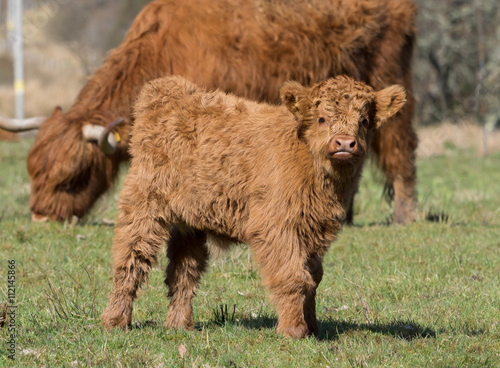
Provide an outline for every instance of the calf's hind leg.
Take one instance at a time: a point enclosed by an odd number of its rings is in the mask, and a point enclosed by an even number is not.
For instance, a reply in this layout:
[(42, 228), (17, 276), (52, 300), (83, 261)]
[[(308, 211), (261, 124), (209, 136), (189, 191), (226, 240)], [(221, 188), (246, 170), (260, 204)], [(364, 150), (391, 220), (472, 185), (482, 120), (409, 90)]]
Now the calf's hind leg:
[(167, 250), (167, 255), (169, 262), (166, 271), (165, 283), (169, 289), (169, 296), (171, 299), (165, 325), (169, 328), (194, 329), (194, 325), (192, 301), (197, 286), (205, 269), (206, 271), (209, 255), (208, 249), (206, 243), (207, 238), (204, 232), (188, 228), (173, 228), (170, 235), (170, 240)]
[(322, 261), (321, 257), (317, 254), (312, 254), (308, 259), (306, 265), (308, 270), (312, 277), (313, 283), (310, 287), (306, 289), (306, 293), (304, 305), (304, 316), (309, 332), (318, 337), (319, 329), (316, 317), (316, 290), (323, 277), (323, 272)]

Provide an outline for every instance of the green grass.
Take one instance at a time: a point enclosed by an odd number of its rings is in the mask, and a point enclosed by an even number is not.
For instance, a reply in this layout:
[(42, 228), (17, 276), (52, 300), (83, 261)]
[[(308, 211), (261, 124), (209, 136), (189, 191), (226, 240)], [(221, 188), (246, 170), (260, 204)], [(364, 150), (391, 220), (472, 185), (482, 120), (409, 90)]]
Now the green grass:
[[(142, 290), (135, 305), (132, 330), (106, 332), (101, 329), (99, 318), (112, 285), (110, 252), (113, 230), (102, 219), (115, 219), (118, 188), (97, 204), (92, 213), (77, 226), (66, 224), (31, 224), (29, 209), (29, 181), (25, 166), (26, 154), (31, 141), (17, 143), (0, 142), (0, 304), (7, 301), (7, 260), (16, 260), (17, 348), (15, 362), (7, 358), (8, 329), (0, 327), (0, 366), (57, 367), (293, 367), (499, 367), (500, 360), (500, 154), (479, 158), (469, 152), (451, 149), (444, 156), (418, 161), (419, 221), (406, 227), (386, 225), (392, 213), (391, 207), (381, 199), (382, 185), (367, 168), (357, 200), (355, 226), (344, 230), (325, 258), (325, 276), (318, 290), (317, 307), (321, 336), (294, 342), (275, 334), (276, 315), (248, 250), (243, 246), (235, 247), (212, 261), (199, 289), (194, 304), (196, 332), (168, 331), (163, 326), (168, 304), (162, 279), (166, 261), (164, 256), (152, 272), (149, 284)], [(181, 343), (187, 348), (184, 358), (178, 353)]]

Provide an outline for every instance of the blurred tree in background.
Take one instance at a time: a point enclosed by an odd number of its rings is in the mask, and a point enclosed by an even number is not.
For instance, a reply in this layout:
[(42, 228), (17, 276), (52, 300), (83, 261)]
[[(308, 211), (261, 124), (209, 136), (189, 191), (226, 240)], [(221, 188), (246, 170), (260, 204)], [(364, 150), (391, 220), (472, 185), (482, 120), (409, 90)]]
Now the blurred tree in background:
[[(483, 117), (487, 120), (496, 120), (500, 115), (500, 6), (499, 0), (442, 0), (436, 3), (424, 0), (415, 0), (419, 10), (418, 23), (418, 44), (413, 66), (414, 74), (415, 91), (418, 101), (416, 115), (420, 124), (429, 124), (447, 119), (456, 120), (465, 117)], [(485, 53), (481, 57), (480, 49)], [(481, 66), (483, 70), (480, 75)]]

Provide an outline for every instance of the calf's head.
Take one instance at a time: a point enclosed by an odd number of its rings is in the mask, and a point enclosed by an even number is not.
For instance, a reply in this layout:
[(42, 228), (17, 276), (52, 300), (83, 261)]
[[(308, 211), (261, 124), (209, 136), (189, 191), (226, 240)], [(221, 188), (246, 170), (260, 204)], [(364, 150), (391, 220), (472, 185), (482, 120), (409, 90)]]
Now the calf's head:
[(41, 126), (34, 143), (28, 155), (27, 164), (31, 182), (31, 208), (33, 221), (60, 220), (72, 220), (75, 216), (79, 218), (86, 214), (96, 200), (111, 184), (118, 168), (118, 156), (114, 151), (116, 147), (116, 138), (109, 134), (114, 125), (107, 129), (101, 126), (84, 123), (78, 118), (69, 118), (62, 114), (60, 108), (56, 108), (51, 115)]
[(309, 88), (304, 87), (297, 82), (286, 82), (280, 90), (282, 100), (293, 114), (299, 125), (299, 134), (306, 139), (312, 152), (325, 169), (330, 172), (335, 169), (344, 173), (348, 171), (354, 172), (361, 164), (365, 156), (374, 133), (386, 120), (399, 111), (406, 101), (406, 95), (403, 87), (396, 85), (377, 91), (365, 84), (343, 76), (338, 76)]

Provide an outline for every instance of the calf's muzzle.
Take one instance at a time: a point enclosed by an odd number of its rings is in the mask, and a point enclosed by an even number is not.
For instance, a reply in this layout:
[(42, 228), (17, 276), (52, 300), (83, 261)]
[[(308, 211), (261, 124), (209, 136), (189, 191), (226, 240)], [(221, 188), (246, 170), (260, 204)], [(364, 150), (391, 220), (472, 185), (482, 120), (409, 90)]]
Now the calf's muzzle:
[(336, 135), (330, 140), (327, 150), (327, 154), (332, 158), (346, 159), (350, 157), (358, 152), (358, 144), (356, 138), (352, 136), (346, 135)]

